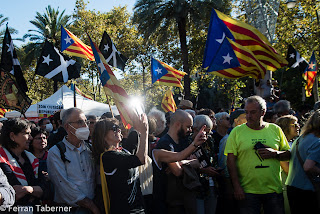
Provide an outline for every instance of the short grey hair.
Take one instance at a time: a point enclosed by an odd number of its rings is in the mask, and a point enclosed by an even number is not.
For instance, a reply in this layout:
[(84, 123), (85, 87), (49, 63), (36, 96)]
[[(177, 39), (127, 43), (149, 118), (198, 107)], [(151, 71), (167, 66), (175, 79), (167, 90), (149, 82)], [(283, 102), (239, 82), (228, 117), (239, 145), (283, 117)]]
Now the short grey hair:
[(249, 103), (258, 103), (260, 107), (261, 110), (265, 112), (266, 112), (267, 108), (266, 102), (265, 99), (262, 98), (262, 97), (255, 95), (256, 96), (251, 96), (246, 99), (245, 104), (247, 105)]
[(205, 125), (209, 128), (212, 129), (213, 125), (213, 123), (209, 116), (205, 115), (196, 115), (194, 119), (194, 122), (193, 127), (199, 130), (203, 125)]
[(70, 117), (73, 113), (74, 112), (79, 112), (80, 114), (84, 112), (80, 109), (75, 107), (72, 108), (71, 108), (64, 110), (62, 117), (62, 125), (64, 125), (68, 122), (69, 122)]
[(226, 117), (230, 115), (226, 112), (220, 112), (216, 114), (215, 113), (215, 117), (217, 122), (221, 120), (225, 117)]
[(159, 110), (155, 107), (154, 107), (149, 111), (148, 116), (149, 117), (153, 117), (157, 119), (158, 119), (158, 118), (164, 122), (165, 125), (166, 123), (165, 113)]
[(275, 113), (280, 113), (289, 112), (291, 108), (290, 103), (288, 100), (282, 100), (278, 101), (278, 102), (274, 104), (273, 108)]

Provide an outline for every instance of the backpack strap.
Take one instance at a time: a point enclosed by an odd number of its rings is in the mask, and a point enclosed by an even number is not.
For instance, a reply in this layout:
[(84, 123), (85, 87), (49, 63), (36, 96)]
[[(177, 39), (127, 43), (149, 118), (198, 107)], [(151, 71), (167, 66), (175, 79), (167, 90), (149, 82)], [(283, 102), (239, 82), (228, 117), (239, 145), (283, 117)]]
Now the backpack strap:
[(72, 162), (65, 157), (66, 148), (65, 144), (61, 141), (60, 142), (56, 144), (56, 145), (60, 152), (61, 159), (63, 162), (67, 162), (71, 163), (69, 162)]

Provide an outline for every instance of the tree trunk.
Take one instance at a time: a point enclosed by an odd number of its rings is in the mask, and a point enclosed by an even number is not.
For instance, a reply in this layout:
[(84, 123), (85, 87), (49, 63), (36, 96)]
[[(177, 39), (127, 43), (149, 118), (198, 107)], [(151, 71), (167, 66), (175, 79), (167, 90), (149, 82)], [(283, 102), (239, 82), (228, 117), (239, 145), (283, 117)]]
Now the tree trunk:
[(190, 82), (191, 82), (190, 78), (190, 74), (188, 60), (188, 50), (186, 38), (186, 18), (180, 18), (182, 19), (178, 20), (178, 26), (179, 34), (181, 49), (182, 59), (184, 72), (185, 72), (188, 74), (184, 76), (184, 88), (185, 98), (190, 100), (191, 99), (190, 86)]

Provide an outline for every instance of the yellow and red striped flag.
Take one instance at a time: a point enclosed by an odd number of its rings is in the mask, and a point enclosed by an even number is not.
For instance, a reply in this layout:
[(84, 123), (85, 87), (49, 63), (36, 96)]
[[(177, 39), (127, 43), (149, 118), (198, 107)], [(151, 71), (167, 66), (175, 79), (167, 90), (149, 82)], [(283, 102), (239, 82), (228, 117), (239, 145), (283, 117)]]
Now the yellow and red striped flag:
[(317, 64), (314, 52), (313, 53), (310, 59), (310, 61), (308, 66), (305, 70), (304, 74), (304, 78), (307, 82), (305, 86), (306, 96), (306, 97), (310, 97), (312, 95), (311, 91), (312, 92), (313, 85), (316, 78), (317, 72)]
[(91, 60), (92, 61), (94, 61), (94, 56), (91, 47), (85, 44), (73, 34), (68, 30), (61, 26), (61, 52), (62, 52), (75, 56)]
[(151, 63), (152, 84), (164, 85), (184, 88), (183, 87), (181, 83), (181, 80), (186, 73), (173, 68), (165, 63), (160, 61), (153, 58), (152, 57), (151, 62)]
[(1, 108), (0, 109), (0, 118), (4, 117), (4, 116), (7, 111), (7, 109)]
[(95, 60), (97, 64), (100, 76), (100, 79), (104, 89), (105, 93), (113, 98), (121, 117), (124, 126), (128, 129), (130, 129), (132, 124), (129, 114), (131, 106), (128, 105), (129, 96), (128, 96), (126, 92), (122, 87), (110, 68), (101, 52), (93, 42), (90, 37), (89, 37)]
[(164, 111), (167, 112), (172, 111), (170, 112), (175, 112), (177, 108), (176, 105), (176, 104), (173, 98), (173, 94), (172, 94), (171, 90), (167, 90), (162, 100), (161, 106)]
[(220, 62), (224, 65), (228, 63), (231, 64), (232, 56), (231, 58), (225, 50), (225, 55), (221, 55), (222, 49), (221, 47), (224, 40), (228, 38), (236, 55), (240, 65), (239, 67), (231, 66), (229, 68), (217, 69), (209, 68), (208, 72), (213, 71), (226, 78), (238, 78), (249, 75), (257, 79), (263, 79), (267, 70), (274, 71), (288, 64), (287, 60), (280, 55), (271, 45), (265, 36), (252, 26), (240, 21), (233, 19), (226, 15), (216, 10), (212, 10), (211, 18), (203, 63), (203, 68), (212, 67), (216, 67), (210, 65), (219, 57), (224, 57), (229, 60)]

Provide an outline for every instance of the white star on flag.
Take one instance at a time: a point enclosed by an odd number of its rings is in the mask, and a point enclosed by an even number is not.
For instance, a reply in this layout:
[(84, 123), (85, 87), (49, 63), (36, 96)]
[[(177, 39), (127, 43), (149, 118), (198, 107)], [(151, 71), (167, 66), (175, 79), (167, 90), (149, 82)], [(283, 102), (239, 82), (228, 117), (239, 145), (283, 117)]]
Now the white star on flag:
[(71, 38), (67, 36), (66, 39), (64, 39), (66, 42), (66, 44), (71, 43), (72, 38), (71, 40)]
[(109, 47), (108, 43), (107, 45), (104, 45), (104, 50), (108, 51), (110, 47)]
[(225, 34), (224, 31), (221, 39), (216, 39), (217, 42), (221, 44), (223, 41), (225, 37)]
[(44, 59), (42, 63), (47, 63), (48, 67), (50, 62), (50, 61), (54, 61), (50, 58), (50, 54), (49, 53), (47, 57), (43, 56)]
[(227, 56), (222, 56), (224, 59), (223, 64), (226, 63), (231, 64), (231, 60), (234, 58), (230, 57), (229, 53), (228, 52)]
[(293, 53), (291, 53), (289, 58), (294, 58), (295, 56), (295, 54)]
[(163, 69), (157, 68), (155, 71), (159, 74), (163, 73), (160, 71)]
[(53, 70), (47, 74), (46, 73), (45, 78), (51, 79), (53, 77), (61, 72), (63, 77), (63, 81), (66, 82), (68, 81), (68, 71), (67, 69), (69, 65), (72, 65), (76, 63), (77, 62), (73, 60), (69, 60), (65, 61), (64, 57), (62, 56), (56, 48), (55, 46), (54, 49), (59, 56), (60, 58), (61, 65), (60, 65)]
[(313, 69), (315, 65), (316, 64), (311, 63), (310, 65), (309, 63), (309, 69)]

